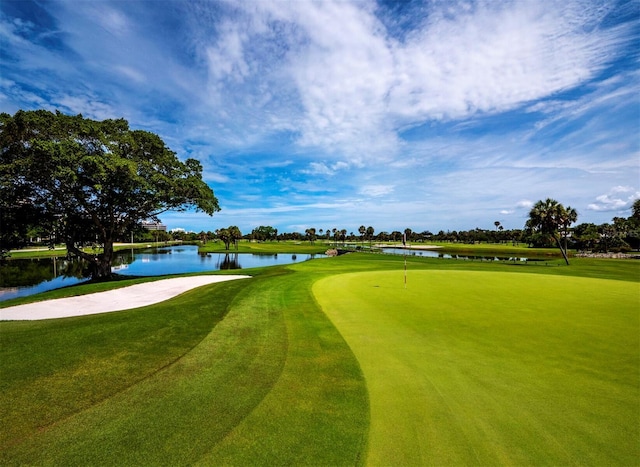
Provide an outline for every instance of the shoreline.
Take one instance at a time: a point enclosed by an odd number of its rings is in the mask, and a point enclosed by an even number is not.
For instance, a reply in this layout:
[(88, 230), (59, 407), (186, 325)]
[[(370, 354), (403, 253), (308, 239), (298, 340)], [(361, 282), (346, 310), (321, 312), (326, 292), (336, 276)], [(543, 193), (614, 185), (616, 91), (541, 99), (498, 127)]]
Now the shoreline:
[(375, 244), (372, 246), (379, 248), (395, 248), (399, 249), (418, 250), (431, 250), (443, 248), (442, 246), (434, 245), (399, 245), (379, 244)]

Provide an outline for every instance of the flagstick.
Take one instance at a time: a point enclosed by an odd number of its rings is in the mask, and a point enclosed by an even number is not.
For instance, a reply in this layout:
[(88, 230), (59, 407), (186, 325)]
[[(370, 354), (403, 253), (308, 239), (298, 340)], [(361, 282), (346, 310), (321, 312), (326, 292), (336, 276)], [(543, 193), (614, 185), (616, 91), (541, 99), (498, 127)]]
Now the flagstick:
[(404, 258), (404, 286), (405, 290), (407, 286), (407, 268), (406, 257), (406, 253), (405, 251)]
[(404, 268), (404, 287), (406, 290), (407, 282), (407, 272), (406, 253), (406, 234), (407, 233), (403, 234), (403, 248)]

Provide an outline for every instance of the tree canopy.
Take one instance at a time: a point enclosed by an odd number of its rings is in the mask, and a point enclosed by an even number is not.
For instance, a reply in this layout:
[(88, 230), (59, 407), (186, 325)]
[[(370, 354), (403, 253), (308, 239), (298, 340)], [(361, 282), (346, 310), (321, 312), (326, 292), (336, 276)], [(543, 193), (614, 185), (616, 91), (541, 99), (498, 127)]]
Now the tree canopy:
[[(211, 215), (220, 209), (212, 189), (202, 180), (202, 166), (195, 158), (181, 162), (175, 153), (169, 149), (158, 135), (143, 130), (131, 130), (125, 119), (99, 121), (42, 110), (32, 111), (19, 111), (14, 115), (0, 114), (0, 195), (1, 219), (0, 248), (7, 249), (18, 245), (27, 230), (35, 225), (46, 228), (52, 236), (64, 242), (69, 252), (91, 262), (93, 278), (110, 278), (114, 240), (132, 230), (145, 219), (158, 220), (158, 215), (169, 210), (183, 211), (194, 209)], [(95, 256), (80, 249), (90, 242), (103, 247), (103, 252)]]
[(577, 213), (574, 208), (569, 207), (565, 208), (562, 204), (550, 197), (545, 200), (536, 202), (529, 213), (529, 218), (526, 223), (525, 228), (529, 231), (544, 238), (550, 238), (556, 243), (562, 254), (568, 266), (569, 263), (567, 252), (566, 241), (564, 247), (561, 242), (561, 235), (566, 238), (570, 225), (577, 221)]
[(259, 241), (272, 240), (276, 240), (278, 231), (271, 226), (262, 226), (262, 225), (252, 230), (251, 234), (252, 238)]
[(225, 245), (225, 249), (228, 250), (230, 249), (230, 244), (234, 243), (236, 249), (238, 248), (237, 241), (242, 238), (242, 234), (240, 230), (237, 226), (230, 226), (227, 228), (222, 228), (215, 231), (216, 237), (223, 241)]

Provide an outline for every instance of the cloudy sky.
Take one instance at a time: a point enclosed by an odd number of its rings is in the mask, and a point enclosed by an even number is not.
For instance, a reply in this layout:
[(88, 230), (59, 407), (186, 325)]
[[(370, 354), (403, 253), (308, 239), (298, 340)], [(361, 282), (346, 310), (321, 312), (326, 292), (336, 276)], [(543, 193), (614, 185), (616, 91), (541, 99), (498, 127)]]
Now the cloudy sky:
[(180, 158), (195, 157), (203, 163), (204, 177), (218, 197), (222, 211), (211, 217), (196, 213), (170, 213), (161, 217), (168, 227), (199, 231), (237, 224), (245, 234), (260, 225), (271, 225), (285, 232), (335, 227), (356, 232), (360, 225), (373, 226), (376, 231), (492, 229), (498, 220), (507, 228), (522, 228), (532, 202), (551, 197), (578, 210), (580, 222), (604, 223), (616, 216), (628, 217), (631, 203), (640, 196), (640, 2), (607, 0), (368, 1), (254, 0), (243, 1), (97, 0), (50, 1), (4, 0), (0, 4), (0, 111), (13, 114), (16, 110), (45, 108), (97, 119), (125, 117), (133, 128), (156, 132)]

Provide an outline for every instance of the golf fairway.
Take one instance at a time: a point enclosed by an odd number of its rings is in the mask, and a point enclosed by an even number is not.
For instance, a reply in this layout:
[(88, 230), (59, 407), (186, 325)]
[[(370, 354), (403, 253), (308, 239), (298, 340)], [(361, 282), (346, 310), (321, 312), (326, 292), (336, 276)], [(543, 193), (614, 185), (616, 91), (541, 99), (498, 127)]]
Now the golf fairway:
[(335, 275), (321, 279), (313, 285), (314, 296), (355, 353), (365, 377), (370, 401), (370, 425), (366, 461), (367, 465), (636, 465), (639, 455), (640, 378), (639, 288), (637, 283), (586, 278), (492, 272), (411, 270), (405, 289), (401, 272), (381, 271)]

